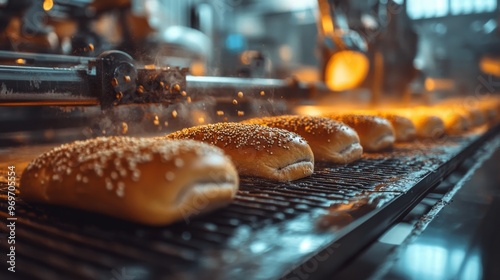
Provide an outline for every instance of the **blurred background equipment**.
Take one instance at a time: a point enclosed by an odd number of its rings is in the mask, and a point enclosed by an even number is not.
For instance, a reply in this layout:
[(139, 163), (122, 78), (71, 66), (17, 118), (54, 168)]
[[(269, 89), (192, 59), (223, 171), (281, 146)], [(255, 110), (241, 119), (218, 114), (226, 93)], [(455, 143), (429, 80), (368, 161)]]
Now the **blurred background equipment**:
[[(252, 116), (292, 112), (295, 106), (317, 103), (328, 104), (351, 102), (365, 106), (388, 104), (426, 104), (450, 96), (495, 94), (498, 86), (494, 79), (500, 75), (498, 47), (498, 5), (496, 0), (468, 1), (442, 0), (429, 2), (394, 0), (319, 0), (297, 1), (275, 0), (266, 1), (254, 0), (108, 0), (104, 1), (82, 0), (5, 0), (0, 3), (0, 49), (2, 53), (0, 79), (4, 81), (0, 98), (4, 120), (14, 116), (30, 116), (34, 110), (44, 111), (43, 116), (71, 119), (77, 110), (91, 123), (98, 122), (102, 115), (113, 114), (117, 105), (140, 103), (145, 112), (158, 105), (170, 107), (165, 112), (190, 108), (185, 104), (196, 104), (208, 110), (207, 116), (189, 122), (238, 120)], [(111, 50), (123, 52), (129, 63), (116, 63), (105, 69), (96, 66), (103, 58), (102, 53)], [(161, 69), (186, 69), (176, 79), (185, 80), (185, 87), (179, 88), (168, 78), (150, 74)], [(164, 114), (160, 127), (167, 130), (176, 126), (162, 127), (163, 123), (175, 124), (181, 121)], [(53, 109), (50, 105), (77, 106), (69, 110)], [(145, 122), (155, 122), (150, 117), (157, 114), (144, 113)], [(169, 92), (154, 98), (146, 97), (155, 92)], [(183, 98), (169, 98), (173, 89)], [(45, 105), (36, 110), (32, 105)], [(114, 102), (122, 94), (121, 102)], [(130, 79), (126, 84), (120, 79)]]
[[(437, 137), (432, 126), (426, 139), (395, 145), (393, 150), (364, 155), (362, 159), (346, 166), (317, 162), (313, 176), (286, 184), (241, 177), (241, 189), (233, 202), (225, 208), (189, 221), (161, 228), (143, 227), (81, 212), (27, 204), (19, 200), (18, 252), (20, 279), (115, 279), (121, 266), (139, 279), (232, 279), (236, 278), (343, 279), (387, 278), (392, 279), (499, 279), (498, 216), (500, 201), (498, 194), (499, 130), (497, 101), (500, 85), (500, 61), (499, 0), (0, 0), (0, 193), (6, 198), (5, 164), (17, 163), (19, 170), (41, 151), (60, 143), (108, 135), (156, 136), (196, 125), (278, 115), (334, 113), (364, 109), (399, 107), (423, 126), (439, 122), (446, 137)], [(459, 134), (477, 124), (477, 128), (455, 136), (444, 129), (457, 125)], [(7, 200), (0, 199), (2, 219), (6, 217)], [(459, 203), (441, 210), (453, 197)], [(476, 172), (487, 157), (493, 157)], [(474, 180), (466, 183), (475, 171)]]

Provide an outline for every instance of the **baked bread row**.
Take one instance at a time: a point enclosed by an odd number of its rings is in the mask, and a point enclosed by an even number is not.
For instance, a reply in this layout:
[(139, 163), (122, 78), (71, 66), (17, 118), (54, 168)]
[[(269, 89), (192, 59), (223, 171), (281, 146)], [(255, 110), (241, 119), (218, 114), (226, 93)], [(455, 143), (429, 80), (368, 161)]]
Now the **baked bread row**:
[[(79, 208), (137, 222), (154, 225), (162, 225), (188, 218), (192, 215), (220, 207), (230, 202), (236, 194), (240, 175), (256, 176), (279, 181), (290, 181), (311, 175), (314, 170), (314, 160), (338, 163), (348, 163), (360, 158), (363, 151), (378, 151), (389, 148), (397, 141), (411, 141), (415, 136), (426, 138), (440, 136), (445, 132), (449, 134), (462, 133), (470, 127), (499, 121), (500, 102), (484, 102), (477, 105), (477, 110), (458, 111), (441, 106), (433, 109), (419, 108), (413, 110), (395, 109), (384, 112), (359, 112), (355, 114), (329, 114), (324, 117), (286, 116), (249, 119), (241, 123), (223, 123), (189, 128), (162, 137), (149, 139), (124, 137), (99, 138), (63, 145), (48, 152), (33, 160), (22, 174), (20, 188), (22, 198), (27, 201), (48, 203)], [(200, 210), (200, 200), (204, 204)]]
[[(32, 161), (22, 174), (20, 188), (20, 197), (29, 202), (39, 202), (72, 207), (151, 225), (162, 225), (189, 218), (190, 215), (208, 211), (229, 203), (236, 194), (239, 180), (238, 174), (256, 176), (279, 181), (290, 181), (311, 175), (314, 170), (314, 155), (306, 140), (297, 134), (287, 130), (254, 124), (221, 123), (190, 128), (158, 138), (102, 137), (63, 145), (41, 155)], [(356, 132), (349, 127), (331, 120), (306, 117), (289, 116), (282, 119), (283, 126), (296, 125), (295, 131), (301, 133), (317, 147), (315, 151), (321, 159), (345, 163), (358, 159), (362, 152)], [(205, 201), (203, 209), (199, 209), (199, 201)]]

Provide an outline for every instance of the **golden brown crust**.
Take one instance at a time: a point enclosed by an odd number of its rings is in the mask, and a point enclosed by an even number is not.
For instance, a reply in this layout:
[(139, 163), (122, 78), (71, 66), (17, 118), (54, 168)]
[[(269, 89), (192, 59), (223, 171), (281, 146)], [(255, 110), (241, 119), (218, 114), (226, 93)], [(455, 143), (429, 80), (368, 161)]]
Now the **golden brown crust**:
[(486, 112), (488, 119), (489, 126), (490, 125), (494, 125), (500, 122), (500, 96), (498, 95), (487, 95), (489, 96), (485, 96), (478, 99), (478, 107), (482, 110)]
[(349, 163), (359, 159), (362, 155), (363, 150), (359, 142), (359, 138), (356, 132), (348, 126), (340, 122), (324, 117), (287, 115), (281, 116), (259, 118), (255, 118), (243, 121), (242, 123), (263, 125), (271, 127), (284, 129), (298, 134), (307, 140), (313, 152), (316, 161), (324, 161), (343, 164)]
[(393, 127), (395, 135), (396, 142), (407, 142), (411, 141), (415, 139), (417, 134), (416, 128), (413, 122), (408, 118), (404, 116), (381, 110), (382, 109), (373, 109), (369, 110), (368, 109), (364, 110), (356, 110), (349, 112), (353, 114), (368, 115), (377, 116), (386, 119), (390, 122)]
[(392, 147), (395, 141), (395, 133), (393, 128), (389, 121), (383, 118), (369, 115), (353, 114), (330, 114), (326, 117), (342, 122), (351, 127), (357, 132), (364, 151), (369, 152), (377, 152)]
[(379, 112), (375, 115), (387, 119), (391, 123), (393, 127), (395, 132), (396, 142), (407, 142), (411, 141), (415, 139), (417, 134), (415, 125), (413, 123), (409, 118), (402, 116), (390, 113), (383, 112)]
[[(22, 199), (32, 202), (40, 202), (68, 206), (105, 214), (124, 219), (152, 225), (162, 225), (188, 218), (191, 214), (195, 214), (219, 207), (230, 202), (237, 191), (239, 179), (234, 166), (221, 150), (206, 144), (193, 141), (161, 141), (150, 139), (123, 137), (101, 137), (84, 141), (78, 141), (55, 148), (33, 160), (22, 174), (20, 186), (20, 195)], [(199, 206), (201, 200), (205, 203), (202, 210)]]
[(458, 113), (467, 118), (471, 127), (477, 127), (487, 123), (489, 119), (490, 112), (481, 106), (481, 99), (477, 97), (473, 96), (467, 97), (458, 97), (450, 98), (440, 101), (434, 108), (442, 109), (447, 110), (452, 110)]
[(431, 114), (419, 112), (418, 110), (410, 109), (392, 109), (391, 112), (392, 113), (403, 116), (411, 120), (414, 125), (416, 129), (416, 134), (418, 138), (426, 139), (431, 138), (438, 138), (445, 134), (445, 125), (441, 118)]
[(436, 116), (440, 118), (443, 122), (445, 127), (445, 133), (449, 135), (458, 135), (464, 133), (472, 127), (472, 124), (469, 116), (462, 110), (456, 110), (452, 108), (436, 107), (419, 107), (414, 109), (419, 114), (424, 114), (428, 116)]
[(233, 123), (217, 123), (187, 128), (170, 134), (165, 137), (168, 139), (192, 139), (205, 142), (222, 148), (226, 154), (230, 156), (241, 175), (255, 176), (280, 181), (288, 181), (306, 177), (312, 174), (314, 170), (314, 156), (306, 140), (294, 133), (281, 129), (249, 124)]

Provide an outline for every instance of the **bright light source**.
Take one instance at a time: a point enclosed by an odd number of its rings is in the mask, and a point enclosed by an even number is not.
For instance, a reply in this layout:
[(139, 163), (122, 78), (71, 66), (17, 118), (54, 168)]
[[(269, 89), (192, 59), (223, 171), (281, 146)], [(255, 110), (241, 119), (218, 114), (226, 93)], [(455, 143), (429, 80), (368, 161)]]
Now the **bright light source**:
[(362, 53), (350, 50), (346, 50), (335, 53), (327, 63), (325, 71), (325, 84), (331, 89), (337, 91), (352, 89), (360, 85), (363, 80), (365, 79), (369, 69), (369, 62), (366, 56)]
[(44, 0), (43, 5), (43, 9), (46, 11), (48, 11), (52, 9), (53, 5), (53, 0)]
[(500, 58), (490, 57), (486, 56), (481, 58), (479, 64), (481, 71), (487, 74), (497, 76), (495, 77), (500, 77)]

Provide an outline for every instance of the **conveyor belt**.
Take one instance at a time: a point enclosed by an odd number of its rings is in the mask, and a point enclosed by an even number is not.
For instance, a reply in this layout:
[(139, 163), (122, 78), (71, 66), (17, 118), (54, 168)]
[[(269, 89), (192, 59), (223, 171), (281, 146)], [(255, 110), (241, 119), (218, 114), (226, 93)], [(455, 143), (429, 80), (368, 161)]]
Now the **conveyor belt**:
[[(367, 155), (361, 160), (345, 166), (333, 166), (319, 163), (313, 176), (289, 183), (279, 183), (253, 178), (242, 178), (239, 192), (233, 203), (223, 209), (169, 226), (158, 228), (143, 226), (80, 211), (65, 208), (26, 204), (18, 198), (16, 208), (16, 279), (42, 278), (47, 279), (130, 279), (205, 279), (270, 279), (283, 277), (290, 279), (313, 279), (336, 269), (380, 234), (418, 202), (421, 197), (487, 139), (496, 133), (497, 127), (484, 134), (442, 139), (431, 143), (418, 142), (399, 146), (387, 153)], [(0, 218), (3, 224), (7, 217), (5, 170), (0, 170)], [(0, 244), (2, 259), (0, 276), (7, 273), (5, 259), (8, 246), (3, 235)]]

